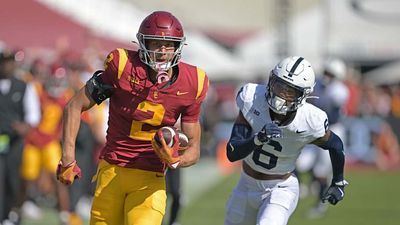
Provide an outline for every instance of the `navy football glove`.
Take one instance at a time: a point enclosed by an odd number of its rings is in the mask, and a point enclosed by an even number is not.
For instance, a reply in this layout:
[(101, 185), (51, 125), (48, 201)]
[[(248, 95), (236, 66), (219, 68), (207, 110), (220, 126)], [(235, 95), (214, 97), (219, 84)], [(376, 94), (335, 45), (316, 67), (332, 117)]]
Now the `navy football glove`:
[(322, 202), (325, 203), (327, 200), (330, 204), (335, 205), (344, 198), (345, 193), (344, 191), (344, 187), (349, 184), (348, 183), (348, 182), (344, 180), (339, 182), (333, 183), (331, 185), (328, 189), (327, 191), (322, 198)]
[(266, 143), (272, 138), (281, 138), (282, 136), (282, 131), (278, 126), (276, 123), (266, 123), (263, 128), (256, 134), (255, 141), (256, 144), (259, 145)]

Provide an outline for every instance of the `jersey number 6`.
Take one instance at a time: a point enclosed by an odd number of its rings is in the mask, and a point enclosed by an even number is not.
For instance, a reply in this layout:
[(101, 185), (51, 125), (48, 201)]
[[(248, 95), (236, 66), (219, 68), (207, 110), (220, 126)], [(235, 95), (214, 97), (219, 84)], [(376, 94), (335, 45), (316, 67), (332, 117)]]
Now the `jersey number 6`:
[[(254, 150), (253, 155), (253, 160), (255, 163), (256, 164), (264, 168), (269, 169), (276, 167), (277, 162), (278, 158), (277, 156), (269, 152), (268, 152), (261, 148), (262, 149), (258, 149)], [(282, 147), (280, 143), (276, 141), (272, 140), (271, 139), (268, 143), (268, 145), (273, 146), (276, 151), (280, 152), (282, 151)], [(266, 160), (262, 160), (265, 158), (269, 158), (269, 161), (267, 162), (263, 162)], [(261, 156), (263, 155), (264, 157)]]

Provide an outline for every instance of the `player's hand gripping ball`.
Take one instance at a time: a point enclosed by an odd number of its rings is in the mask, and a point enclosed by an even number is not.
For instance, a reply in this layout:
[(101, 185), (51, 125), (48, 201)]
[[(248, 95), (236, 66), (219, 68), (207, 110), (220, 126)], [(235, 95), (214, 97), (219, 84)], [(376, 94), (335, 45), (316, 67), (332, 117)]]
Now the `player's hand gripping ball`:
[(185, 150), (189, 147), (189, 140), (188, 138), (182, 131), (178, 130), (177, 133), (178, 131), (179, 145), (179, 152), (178, 150), (179, 155), (182, 155)]
[(171, 168), (177, 168), (179, 164), (180, 160), (180, 155), (187, 149), (189, 142), (188, 138), (182, 131), (178, 131), (175, 127), (165, 126), (159, 129), (156, 133), (152, 141), (152, 143), (154, 150), (161, 160), (167, 164)]

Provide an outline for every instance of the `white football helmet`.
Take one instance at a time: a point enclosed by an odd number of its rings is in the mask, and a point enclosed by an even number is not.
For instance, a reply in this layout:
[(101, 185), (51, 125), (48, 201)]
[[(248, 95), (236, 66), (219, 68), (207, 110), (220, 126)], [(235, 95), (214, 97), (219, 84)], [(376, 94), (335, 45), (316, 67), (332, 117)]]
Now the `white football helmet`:
[(339, 80), (344, 80), (346, 77), (346, 65), (341, 59), (335, 58), (330, 58), (324, 62), (324, 73), (327, 73), (335, 77)]
[(315, 83), (315, 75), (310, 63), (302, 57), (296, 56), (292, 56), (282, 60), (275, 66), (270, 75), (266, 97), (270, 108), (276, 113), (285, 115), (289, 112), (296, 111), (305, 101), (308, 96), (312, 93)]

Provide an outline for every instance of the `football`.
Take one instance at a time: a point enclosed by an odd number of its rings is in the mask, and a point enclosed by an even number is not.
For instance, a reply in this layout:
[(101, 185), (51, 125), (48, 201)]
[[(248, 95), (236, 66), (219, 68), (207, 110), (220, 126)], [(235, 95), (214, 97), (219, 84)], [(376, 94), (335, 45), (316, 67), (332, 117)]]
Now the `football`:
[(161, 140), (159, 135), (158, 135), (160, 130), (161, 131), (163, 135), (165, 141), (168, 146), (171, 147), (175, 144), (174, 142), (174, 138), (173, 138), (175, 135), (177, 130), (175, 127), (165, 126), (163, 127), (161, 127), (156, 133), (154, 137), (155, 140), (158, 145), (161, 146)]
[(188, 138), (182, 131), (178, 130), (179, 139), (180, 145), (180, 150), (186, 150), (184, 149), (188, 148), (189, 144), (189, 140)]
[[(180, 150), (186, 149), (188, 147), (189, 143), (188, 137), (181, 131), (180, 132), (177, 128), (169, 126), (164, 126), (159, 129), (162, 133), (165, 141), (168, 146), (171, 147), (176, 143), (174, 143), (174, 139), (173, 137), (177, 134), (178, 134), (180, 146)], [(158, 145), (161, 146), (161, 142), (160, 137), (158, 134), (158, 132), (157, 131), (154, 137), (155, 140)]]

